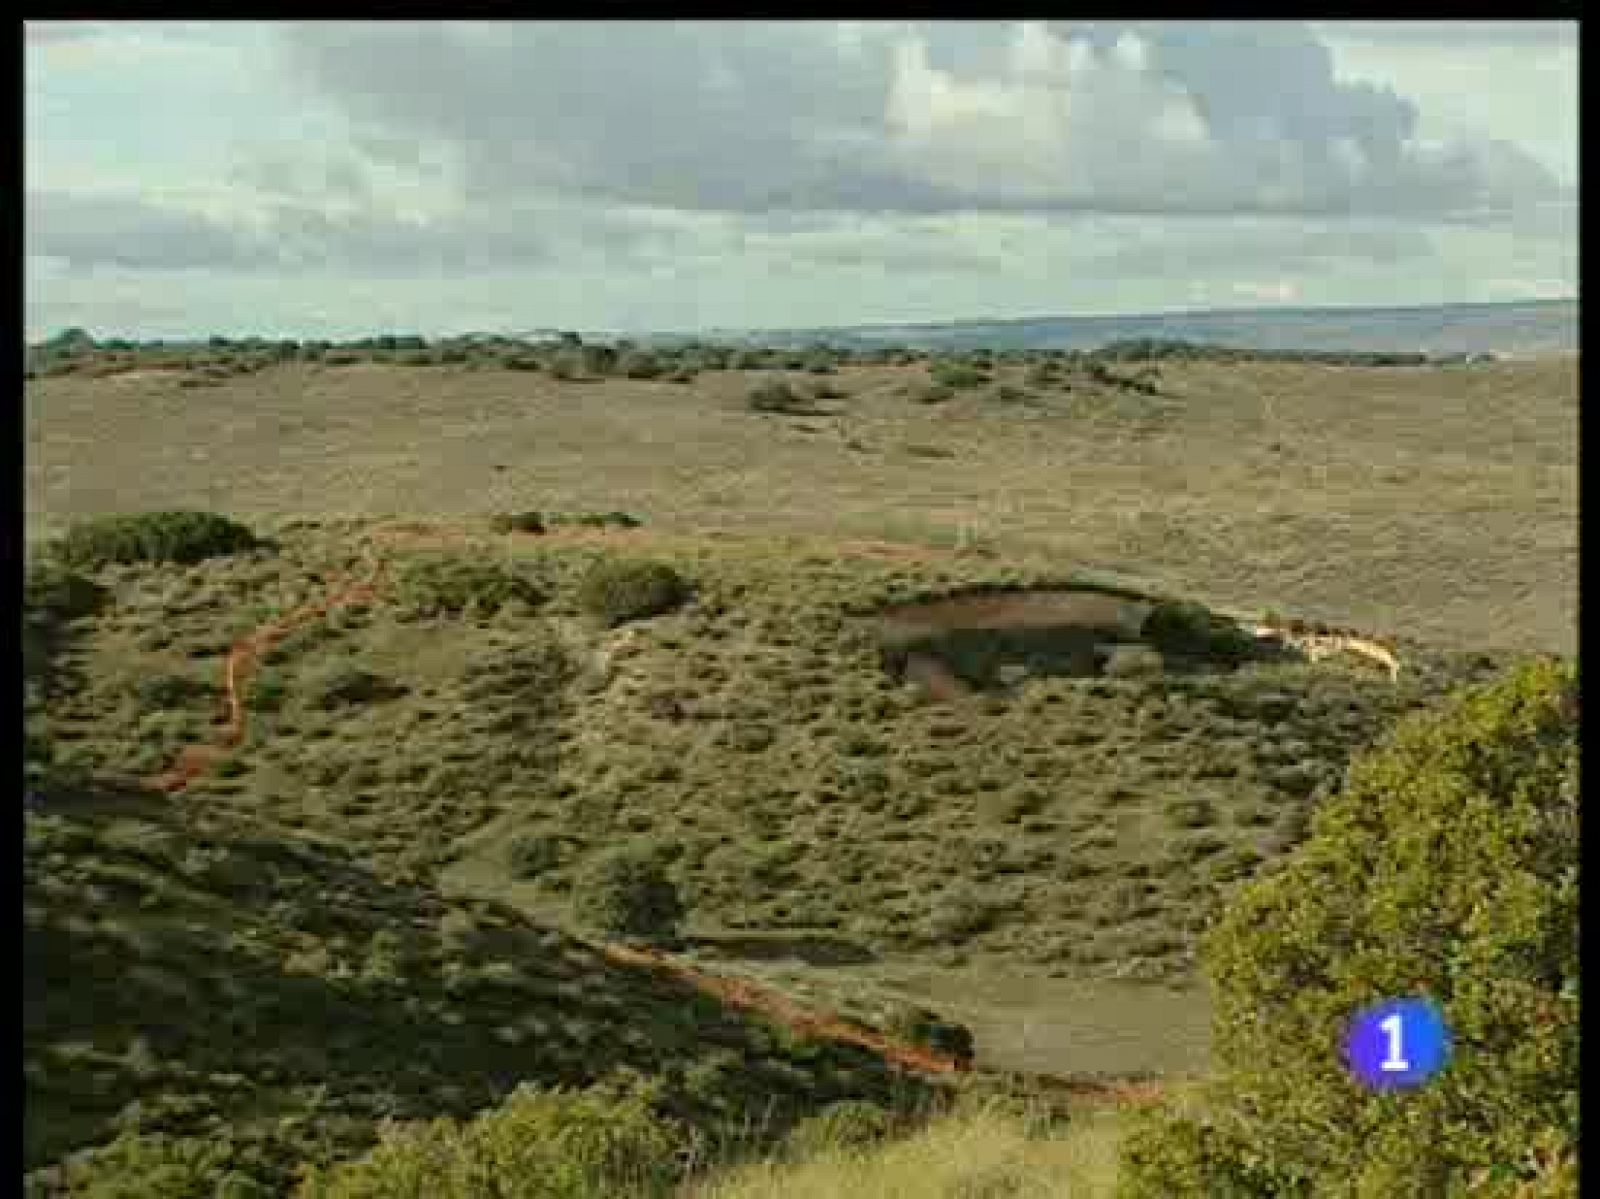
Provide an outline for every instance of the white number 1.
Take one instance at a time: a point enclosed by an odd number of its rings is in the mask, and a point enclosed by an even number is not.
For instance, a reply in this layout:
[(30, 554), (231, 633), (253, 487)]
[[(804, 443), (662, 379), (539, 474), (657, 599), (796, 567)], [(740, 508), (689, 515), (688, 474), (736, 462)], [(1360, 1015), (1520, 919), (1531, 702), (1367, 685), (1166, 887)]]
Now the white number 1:
[(1380, 1064), (1380, 1069), (1389, 1072), (1402, 1072), (1409, 1071), (1411, 1067), (1409, 1061), (1404, 1058), (1402, 1047), (1402, 1029), (1403, 1023), (1401, 1015), (1396, 1013), (1381, 1021), (1379, 1026), (1388, 1036), (1388, 1054)]

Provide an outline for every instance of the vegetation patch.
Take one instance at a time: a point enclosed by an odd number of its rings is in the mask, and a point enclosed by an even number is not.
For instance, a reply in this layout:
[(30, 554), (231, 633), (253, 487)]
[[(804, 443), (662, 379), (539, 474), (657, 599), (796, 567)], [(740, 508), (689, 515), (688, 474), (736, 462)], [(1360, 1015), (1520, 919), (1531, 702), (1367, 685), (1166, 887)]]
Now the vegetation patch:
[(246, 552), (261, 544), (248, 528), (222, 515), (197, 511), (164, 511), (131, 515), (113, 515), (77, 522), (52, 546), (56, 557), (66, 566), (81, 569), (93, 569), (114, 564), (147, 563), (192, 564), (210, 558)]
[(404, 611), (415, 616), (493, 615), (512, 603), (533, 610), (544, 603), (545, 595), (530, 579), (501, 565), (462, 557), (444, 556), (408, 562), (399, 575), (394, 590), (395, 599)]
[[(1444, 711), (1413, 716), (1376, 752), (1353, 765), (1342, 792), (1317, 813), (1310, 838), (1278, 869), (1238, 890), (1202, 951), (1215, 992), (1215, 1074), (1199, 1107), (1166, 1106), (1141, 1123), (1126, 1143), (1122, 1183), (1128, 1195), (1449, 1194), (1483, 1185), (1489, 1193), (1576, 1194), (1579, 1086), (1577, 676), (1569, 664), (1532, 662), (1495, 684), (1466, 691)], [(1393, 1121), (1393, 1106), (1350, 1084), (1335, 1029), (1369, 1003), (1402, 996), (1428, 996), (1445, 1011), (1458, 1050), (1453, 1061), (1410, 1104), (1434, 1134), (1420, 1139)]]
[(604, 560), (595, 564), (584, 576), (579, 586), (579, 599), (584, 610), (611, 626), (660, 615), (680, 607), (690, 598), (691, 588), (685, 579), (669, 565), (655, 562)]

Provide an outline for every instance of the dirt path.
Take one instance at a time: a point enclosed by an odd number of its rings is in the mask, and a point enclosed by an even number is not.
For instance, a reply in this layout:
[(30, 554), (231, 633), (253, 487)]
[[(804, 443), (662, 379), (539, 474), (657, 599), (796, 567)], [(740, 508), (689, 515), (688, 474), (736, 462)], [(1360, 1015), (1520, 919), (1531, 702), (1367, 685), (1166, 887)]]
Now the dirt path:
[[(617, 963), (664, 971), (725, 1004), (758, 1014), (803, 1036), (856, 1045), (874, 1053), (891, 1066), (926, 1075), (952, 1075), (970, 1070), (970, 1063), (915, 1045), (899, 1042), (832, 1014), (806, 1009), (774, 991), (745, 981), (707, 973), (662, 953), (616, 944), (600, 946), (603, 955)], [(324, 599), (310, 602), (234, 641), (227, 656), (224, 677), (226, 716), (217, 744), (191, 746), (180, 753), (171, 770), (151, 782), (169, 794), (181, 791), (196, 778), (214, 768), (222, 756), (242, 743), (247, 730), (246, 690), (253, 671), (263, 655), (277, 642), (343, 606), (380, 601), (387, 576), (387, 561), (375, 557), (364, 580), (337, 579)], [(378, 545), (459, 543), (464, 538), (439, 535), (439, 530), (418, 526), (395, 526), (373, 538)], [(1125, 1097), (1114, 1085), (1079, 1085), (1078, 1093), (1115, 1101), (1141, 1094), (1133, 1090)]]

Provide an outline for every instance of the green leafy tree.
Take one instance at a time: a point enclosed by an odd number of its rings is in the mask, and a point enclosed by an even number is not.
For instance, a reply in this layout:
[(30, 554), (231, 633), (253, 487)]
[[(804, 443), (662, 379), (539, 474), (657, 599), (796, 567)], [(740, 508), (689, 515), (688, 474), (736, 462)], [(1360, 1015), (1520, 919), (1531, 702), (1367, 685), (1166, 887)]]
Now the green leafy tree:
[[(1578, 697), (1575, 665), (1537, 659), (1494, 684), (1466, 692), (1444, 710), (1410, 717), (1382, 749), (1352, 766), (1344, 792), (1318, 811), (1310, 838), (1282, 867), (1243, 889), (1205, 941), (1204, 954), (1215, 998), (1213, 1053), (1218, 1069), (1200, 1110), (1163, 1112), (1128, 1136), (1122, 1177), (1124, 1195), (1332, 1195), (1416, 1197), (1456, 1194), (1575, 1196), (1579, 1061), (1577, 747)], [(1431, 1083), (1414, 1091), (1372, 1093), (1355, 1082), (1342, 1058), (1342, 1038), (1353, 1014), (1378, 1000), (1430, 996), (1444, 1011), (1455, 1047), (1451, 1063)]]

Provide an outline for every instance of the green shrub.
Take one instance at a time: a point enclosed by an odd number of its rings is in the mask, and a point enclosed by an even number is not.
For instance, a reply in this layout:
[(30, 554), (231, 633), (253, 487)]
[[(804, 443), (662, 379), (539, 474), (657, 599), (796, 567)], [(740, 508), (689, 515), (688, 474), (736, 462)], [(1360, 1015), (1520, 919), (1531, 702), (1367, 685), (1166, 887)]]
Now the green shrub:
[(413, 615), (492, 615), (514, 601), (534, 609), (544, 602), (544, 595), (530, 580), (501, 566), (458, 557), (441, 557), (410, 562), (401, 573), (395, 588), (396, 599), (404, 610)]
[(955, 390), (964, 390), (980, 387), (990, 382), (992, 378), (987, 371), (974, 366), (957, 363), (935, 365), (929, 374), (934, 383)]
[(1308, 1199), (1311, 1194), (1303, 1178), (1277, 1171), (1262, 1163), (1236, 1131), (1225, 1130), (1203, 1115), (1135, 1109), (1126, 1116), (1126, 1131), (1120, 1145), (1117, 1199), (1144, 1199), (1156, 1196), (1225, 1196), (1229, 1199)]
[(27, 569), (24, 587), (24, 615), (52, 624), (94, 615), (105, 605), (110, 591), (95, 582), (57, 562), (42, 559), (30, 563)]
[(221, 515), (195, 511), (164, 511), (141, 514), (100, 517), (74, 524), (54, 546), (55, 557), (64, 565), (84, 569), (139, 562), (192, 564), (206, 559), (249, 551), (260, 544), (249, 529)]
[[(1214, 1081), (1200, 1117), (1167, 1111), (1127, 1144), (1123, 1184), (1129, 1197), (1199, 1193), (1431, 1196), (1464, 1192), (1482, 1178), (1485, 1194), (1568, 1194), (1576, 1161), (1579, 1089), (1577, 679), (1574, 665), (1538, 659), (1491, 685), (1465, 691), (1441, 711), (1409, 716), (1382, 748), (1351, 766), (1343, 793), (1324, 802), (1308, 839), (1275, 870), (1240, 889), (1202, 947), (1214, 1001)], [(1375, 1094), (1352, 1082), (1341, 1056), (1342, 1031), (1355, 1012), (1381, 999), (1426, 994), (1443, 1008), (1456, 1047), (1450, 1066), (1424, 1088), (1398, 1097)], [(1226, 1189), (1243, 1173), (1270, 1180), (1255, 1189)]]
[(133, 694), (142, 707), (155, 710), (163, 710), (183, 706), (195, 700), (209, 698), (214, 695), (214, 688), (204, 681), (182, 674), (163, 673), (137, 679), (132, 686)]
[(747, 394), (746, 404), (752, 411), (785, 413), (804, 410), (806, 405), (802, 397), (795, 392), (787, 381), (782, 379), (769, 379), (754, 385)]
[(975, 1048), (973, 1036), (970, 1029), (960, 1023), (944, 1020), (936, 1013), (916, 1005), (906, 1004), (896, 1006), (889, 1014), (884, 1030), (896, 1039), (948, 1055), (969, 1066), (974, 1058)]
[(559, 838), (548, 834), (523, 834), (512, 838), (507, 848), (507, 860), (513, 877), (522, 880), (533, 879), (559, 865), (563, 857), (562, 843)]
[(542, 514), (536, 511), (528, 511), (519, 513), (498, 515), (493, 518), (491, 524), (495, 532), (502, 533), (518, 532), (528, 534), (543, 534), (547, 528)]
[(499, 1106), (462, 1125), (448, 1119), (390, 1128), (379, 1145), (359, 1160), (327, 1168), (308, 1169), (295, 1199), (617, 1199), (666, 1199), (681, 1173), (674, 1157), (679, 1132), (654, 1114), (643, 1098), (616, 1097), (598, 1092), (543, 1092), (523, 1087)]
[(575, 881), (573, 890), (574, 914), (583, 922), (605, 934), (648, 940), (669, 940), (675, 935), (685, 909), (677, 888), (667, 874), (660, 854), (641, 847), (623, 847), (606, 852), (589, 862)]
[(600, 528), (610, 527), (623, 528), (636, 528), (642, 526), (640, 519), (622, 511), (613, 511), (604, 513), (585, 513), (552, 518), (553, 523)]
[(230, 1149), (227, 1143), (206, 1138), (126, 1133), (63, 1168), (60, 1192), (78, 1199), (265, 1199), (271, 1192), (253, 1179), (228, 1169)]
[(690, 585), (671, 567), (662, 563), (631, 561), (600, 561), (584, 575), (579, 588), (579, 601), (585, 610), (612, 626), (665, 613), (682, 605), (690, 596)]
[(1201, 658), (1235, 664), (1249, 658), (1255, 643), (1249, 634), (1232, 620), (1214, 613), (1201, 604), (1188, 601), (1167, 600), (1157, 603), (1146, 620), (1142, 630), (1144, 639), (1164, 654)]
[(1216, 823), (1216, 813), (1215, 806), (1210, 800), (1203, 798), (1180, 797), (1168, 801), (1165, 806), (1166, 815), (1170, 821), (1182, 828), (1201, 828), (1210, 826)]
[(395, 697), (403, 691), (394, 682), (364, 669), (347, 660), (337, 660), (323, 664), (306, 679), (305, 692), (308, 703), (320, 709), (329, 710), (339, 707), (381, 701)]

